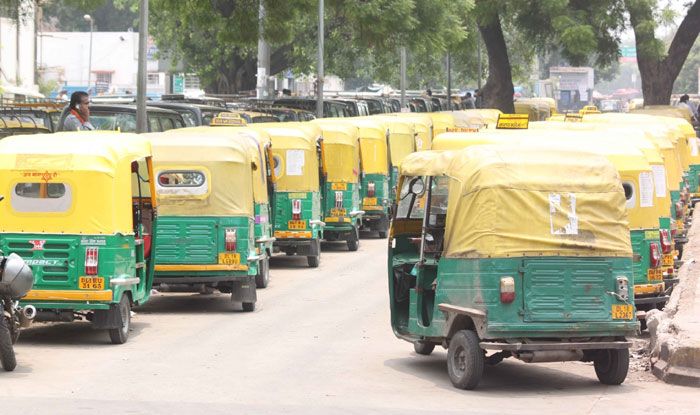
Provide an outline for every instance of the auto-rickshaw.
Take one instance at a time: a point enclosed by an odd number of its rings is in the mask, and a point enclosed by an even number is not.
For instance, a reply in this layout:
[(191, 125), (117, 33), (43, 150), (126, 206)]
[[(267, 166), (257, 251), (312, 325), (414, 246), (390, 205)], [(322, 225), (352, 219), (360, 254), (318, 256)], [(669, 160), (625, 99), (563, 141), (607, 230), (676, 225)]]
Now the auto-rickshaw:
[(35, 277), (34, 287), (20, 303), (37, 308), (36, 321), (70, 321), (86, 319), (97, 329), (107, 329), (112, 343), (121, 344), (128, 340), (132, 305), (143, 305), (149, 299), (153, 280), (153, 263), (150, 252), (157, 246), (156, 201), (150, 194), (154, 194), (150, 143), (137, 135), (106, 132), (68, 132), (49, 135), (30, 135), (9, 137), (0, 141), (0, 187), (6, 199), (0, 205), (0, 249), (6, 254), (17, 253), (30, 265)]
[(502, 112), (497, 109), (490, 109), (485, 108), (481, 109), (471, 109), (463, 110), (467, 114), (474, 113), (481, 115), (482, 119), (486, 122), (488, 128), (494, 128), (498, 120), (499, 116)]
[(321, 128), (323, 143), (323, 163), (326, 167), (325, 176), (323, 180), (322, 198), (324, 223), (323, 236), (325, 240), (331, 241), (345, 240), (350, 251), (357, 251), (359, 247), (359, 230), (362, 224), (362, 216), (365, 212), (360, 209), (360, 145), (358, 135), (358, 127), (340, 122), (336, 119), (321, 119), (312, 121)]
[(275, 240), (273, 246), (276, 252), (283, 252), (288, 255), (306, 256), (309, 267), (318, 267), (321, 253), (320, 244), (325, 224), (322, 219), (322, 202), (320, 177), (325, 177), (325, 168), (322, 163), (323, 142), (321, 138), (321, 131), (316, 124), (288, 122), (279, 124), (271, 123), (252, 124), (251, 128), (262, 130), (270, 136), (271, 142), (272, 163), (276, 184), (273, 201), (274, 233)]
[(362, 215), (362, 230), (377, 231), (380, 238), (387, 238), (390, 216), (391, 197), (390, 190), (393, 186), (390, 175), (391, 165), (388, 150), (389, 137), (388, 129), (384, 121), (379, 117), (370, 117), (364, 118), (351, 117), (335, 120), (358, 128), (358, 133), (360, 150), (361, 186), (360, 193)]
[(540, 113), (537, 104), (531, 102), (527, 102), (515, 101), (514, 104), (514, 110), (516, 114), (528, 114), (529, 120), (530, 122), (539, 121), (540, 119)]
[(429, 116), (432, 120), (433, 124), (433, 138), (439, 134), (450, 130), (456, 128), (456, 121), (455, 117), (451, 111), (447, 111), (445, 112), (432, 112), (425, 115)]
[[(395, 214), (390, 233), (388, 264), (391, 323), (395, 336), (413, 343), (418, 354), (430, 354), (437, 344), (447, 348), (447, 370), (454, 387), (471, 390), (478, 385), (485, 363), (495, 364), (511, 356), (527, 362), (592, 361), (599, 380), (605, 384), (621, 384), (628, 373), (630, 343), (624, 338), (637, 332), (632, 295), (632, 255), (622, 184), (614, 167), (603, 157), (580, 152), (521, 146), (474, 146), (460, 151), (420, 152), (407, 157), (402, 164)], [(487, 357), (486, 351), (497, 351)]]
[(271, 150), (271, 141), (269, 135), (262, 130), (243, 127), (219, 126), (213, 128), (205, 126), (172, 130), (168, 130), (167, 134), (184, 135), (192, 136), (192, 134), (212, 134), (218, 136), (224, 135), (234, 140), (240, 141), (249, 152), (253, 163), (261, 168), (257, 170), (255, 179), (253, 183), (253, 192), (255, 216), (254, 238), (261, 257), (258, 263), (258, 271), (255, 279), (257, 288), (266, 288), (269, 282), (269, 258), (272, 254), (274, 241), (273, 232), (274, 215), (272, 210), (275, 182), (274, 172), (271, 166), (272, 155)]
[(454, 128), (448, 127), (446, 131), (464, 130), (477, 130), (487, 128), (488, 123), (482, 115), (478, 113), (462, 111), (454, 111), (450, 112), (454, 119)]

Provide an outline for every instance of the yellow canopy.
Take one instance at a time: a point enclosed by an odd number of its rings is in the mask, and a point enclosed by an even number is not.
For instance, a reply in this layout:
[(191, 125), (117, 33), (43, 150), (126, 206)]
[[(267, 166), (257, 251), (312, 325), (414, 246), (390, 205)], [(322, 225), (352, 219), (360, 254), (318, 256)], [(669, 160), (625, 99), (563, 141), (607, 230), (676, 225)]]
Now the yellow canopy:
[(415, 135), (416, 151), (421, 151), (429, 149), (432, 141), (433, 133), (433, 122), (431, 117), (425, 114), (417, 113), (392, 113), (390, 114), (372, 116), (377, 118), (390, 117), (409, 120), (413, 123), (416, 136)]
[(426, 114), (433, 120), (433, 138), (439, 134), (447, 131), (456, 127), (457, 122), (452, 112), (434, 112)]
[(334, 182), (357, 183), (360, 169), (359, 164), (360, 160), (358, 135), (359, 129), (355, 126), (338, 122), (334, 120), (330, 121), (320, 120), (311, 121), (320, 127), (323, 139), (324, 149), (323, 155), (327, 173), (327, 181)]
[(445, 256), (466, 258), (558, 255), (573, 256), (632, 256), (624, 196), (618, 172), (604, 157), (581, 152), (532, 147), (490, 146), (486, 145), (448, 152), (421, 152), (410, 155), (401, 166), (401, 174), (410, 176), (443, 175), (450, 178), (445, 241)]
[(641, 108), (631, 108), (629, 113), (638, 114), (643, 114), (659, 116), (663, 116), (680, 118), (690, 123), (692, 119), (690, 113), (686, 110), (681, 108), (668, 105), (653, 105), (649, 106), (645, 106)]
[(207, 131), (188, 134), (152, 134), (150, 137), (153, 147), (157, 197), (160, 202), (160, 211), (161, 215), (180, 216), (245, 216), (252, 217), (254, 213), (254, 182), (264, 191), (266, 200), (265, 176), (260, 177), (261, 168), (257, 143), (247, 140), (242, 132), (237, 135)]
[(309, 123), (288, 122), (284, 123), (265, 123), (253, 124), (249, 128), (263, 131), (270, 136), (274, 161), (274, 170), (277, 181), (277, 190), (284, 191), (300, 192), (304, 191), (315, 192), (319, 191), (319, 164), (317, 148), (321, 134), (319, 126)]
[(489, 128), (495, 126), (498, 120), (499, 115), (503, 113), (497, 109), (470, 109), (466, 110), (461, 110), (469, 115), (473, 113), (481, 115), (484, 120), (488, 124)]
[(389, 141), (391, 161), (393, 166), (399, 166), (406, 156), (416, 151), (415, 133), (414, 128), (412, 123), (407, 123), (399, 118), (389, 118), (387, 117), (385, 122), (389, 130)]
[[(47, 135), (20, 135), (8, 137), (0, 141), (0, 193), (6, 197), (0, 204), (0, 232), (5, 232), (104, 235), (117, 234), (133, 234), (131, 163), (151, 156), (151, 146), (148, 141), (136, 135), (111, 132), (64, 132)], [(49, 188), (45, 195), (31, 189)]]
[(448, 113), (452, 115), (454, 119), (454, 128), (478, 129), (482, 129), (487, 127), (488, 123), (482, 115), (478, 113), (469, 112), (461, 111), (451, 111), (447, 112), (442, 113)]
[(326, 120), (337, 120), (337, 122), (354, 126), (358, 128), (358, 132), (360, 147), (361, 168), (363, 173), (368, 174), (388, 174), (388, 156), (387, 152), (388, 128), (385, 122), (381, 117), (350, 117), (344, 118), (323, 119)]
[(528, 114), (529, 118), (529, 121), (536, 121), (540, 120), (540, 116), (537, 104), (525, 102), (516, 101), (514, 104), (515, 114)]

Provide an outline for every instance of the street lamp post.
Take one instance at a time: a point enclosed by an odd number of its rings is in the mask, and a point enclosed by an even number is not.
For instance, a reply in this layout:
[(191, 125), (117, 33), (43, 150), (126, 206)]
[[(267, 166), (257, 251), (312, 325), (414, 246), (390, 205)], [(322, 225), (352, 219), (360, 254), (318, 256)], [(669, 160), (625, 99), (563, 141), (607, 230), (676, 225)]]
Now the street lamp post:
[[(93, 46), (92, 48), (93, 40), (94, 22), (93, 18), (88, 14), (85, 14), (83, 17), (86, 22), (87, 20), (90, 24), (90, 29), (89, 52), (89, 56), (88, 79), (88, 90), (89, 92), (91, 82), (92, 64), (92, 52)], [(42, 52), (43, 54), (43, 47)]]
[(139, 41), (137, 79), (137, 133), (145, 133), (148, 131), (146, 105), (147, 79), (147, 62), (148, 32), (148, 8), (149, 4), (148, 0), (140, 0), (139, 11)]

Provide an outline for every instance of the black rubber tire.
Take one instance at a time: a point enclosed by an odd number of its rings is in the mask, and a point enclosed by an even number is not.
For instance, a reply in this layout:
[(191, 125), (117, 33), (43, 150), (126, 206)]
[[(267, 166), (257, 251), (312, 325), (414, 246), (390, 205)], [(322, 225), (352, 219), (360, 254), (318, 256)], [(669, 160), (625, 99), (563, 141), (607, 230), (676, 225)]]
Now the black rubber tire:
[(118, 312), (121, 314), (123, 323), (121, 328), (108, 329), (109, 336), (111, 340), (112, 344), (125, 344), (128, 340), (130, 327), (131, 311), (130, 301), (128, 295), (124, 293), (117, 307)]
[(388, 234), (388, 231), (384, 230), (386, 231), (378, 231), (378, 235), (380, 239), (384, 239), (387, 238)]
[(7, 326), (7, 320), (4, 316), (0, 315), (0, 363), (5, 371), (12, 371), (16, 368), (17, 364), (11, 337), (10, 332)]
[(242, 310), (245, 312), (252, 312), (255, 310), (256, 304), (255, 302), (242, 302)]
[(424, 355), (426, 356), (431, 354), (435, 348), (435, 344), (422, 341), (416, 341), (412, 344), (414, 345), (414, 350), (417, 354)]
[(269, 283), (269, 258), (266, 258), (260, 261), (259, 266), (258, 273), (255, 278), (256, 286), (258, 288), (266, 288)]
[(638, 320), (640, 324), (640, 331), (644, 331), (648, 328), (647, 327), (646, 319), (642, 319)]
[(605, 350), (599, 350), (594, 360), (594, 366), (595, 372), (600, 382), (607, 385), (619, 385), (623, 383), (628, 373), (629, 365), (629, 349), (607, 349)]
[(353, 240), (348, 240), (347, 242), (348, 250), (352, 252), (354, 252), (358, 250), (359, 248), (359, 239), (355, 239)]
[(320, 259), (320, 255), (315, 255), (317, 256), (307, 256), (307, 263), (310, 268), (317, 268), (319, 265)]
[(460, 330), (454, 335), (450, 341), (448, 350), (447, 365), (448, 374), (452, 383), (456, 388), (470, 390), (476, 388), (483, 374), (484, 366), (484, 355), (479, 345), (479, 339), (477, 334), (471, 330)]

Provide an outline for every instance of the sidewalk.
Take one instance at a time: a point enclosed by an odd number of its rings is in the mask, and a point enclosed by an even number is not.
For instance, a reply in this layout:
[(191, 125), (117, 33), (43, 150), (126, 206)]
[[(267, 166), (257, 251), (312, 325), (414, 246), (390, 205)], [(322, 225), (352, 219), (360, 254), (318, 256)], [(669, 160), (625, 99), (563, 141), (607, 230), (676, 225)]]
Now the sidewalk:
[(670, 299), (663, 311), (654, 310), (647, 314), (647, 322), (651, 337), (651, 356), (652, 372), (659, 378), (669, 383), (700, 387), (700, 204), (694, 212), (692, 225), (688, 233), (689, 240), (684, 248), (683, 259), (683, 264), (679, 270), (679, 282), (675, 287)]

